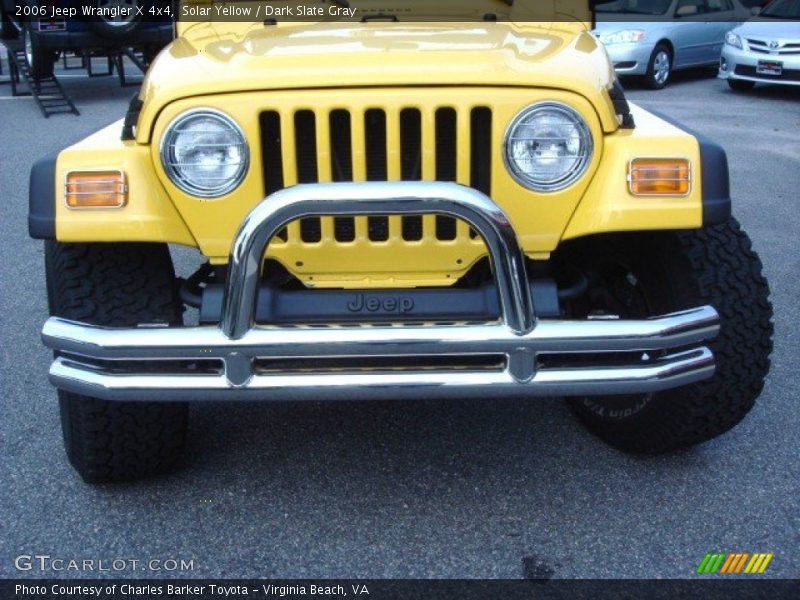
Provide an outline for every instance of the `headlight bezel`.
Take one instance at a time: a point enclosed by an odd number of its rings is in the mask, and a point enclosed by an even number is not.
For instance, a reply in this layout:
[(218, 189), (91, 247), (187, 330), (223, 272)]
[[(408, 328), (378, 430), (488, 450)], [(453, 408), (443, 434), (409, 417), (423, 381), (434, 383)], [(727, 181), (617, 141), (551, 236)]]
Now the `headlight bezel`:
[(725, 36), (725, 43), (730, 46), (741, 49), (743, 49), (743, 42), (741, 36), (737, 34), (732, 31), (728, 31)]
[(624, 29), (608, 33), (603, 33), (599, 35), (600, 41), (605, 45), (637, 44), (645, 40), (647, 31), (639, 29)]
[[(527, 190), (539, 193), (556, 193), (567, 189), (576, 183), (587, 173), (594, 157), (595, 143), (591, 128), (588, 122), (578, 110), (566, 103), (554, 100), (543, 100), (527, 106), (518, 112), (510, 122), (504, 136), (502, 151), (504, 163), (507, 171), (516, 182)], [(566, 175), (555, 181), (544, 182), (534, 180), (530, 177), (520, 173), (510, 155), (510, 145), (513, 140), (512, 134), (526, 118), (539, 110), (556, 110), (572, 118), (573, 123), (582, 135), (584, 140), (584, 152), (577, 165)]]
[[(247, 137), (242, 128), (234, 118), (219, 109), (207, 107), (200, 107), (187, 110), (175, 116), (162, 133), (159, 150), (161, 166), (170, 182), (183, 192), (193, 197), (205, 200), (213, 200), (226, 196), (239, 187), (248, 175), (250, 164), (250, 149)], [(212, 188), (204, 188), (190, 182), (178, 172), (178, 166), (173, 164), (171, 153), (174, 146), (174, 135), (179, 126), (196, 117), (209, 117), (223, 123), (231, 129), (240, 140), (243, 155), (235, 175), (223, 185)]]

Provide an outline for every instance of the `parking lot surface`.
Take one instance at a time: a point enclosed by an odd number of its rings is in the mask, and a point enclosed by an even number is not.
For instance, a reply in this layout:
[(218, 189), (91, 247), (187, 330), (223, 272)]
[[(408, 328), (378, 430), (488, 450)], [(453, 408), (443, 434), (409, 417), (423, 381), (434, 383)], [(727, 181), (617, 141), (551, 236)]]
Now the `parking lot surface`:
[[(46, 375), (50, 357), (39, 341), (39, 331), (47, 315), (42, 243), (27, 238), (27, 177), (32, 162), (123, 116), (132, 89), (121, 89), (112, 78), (87, 79), (71, 71), (62, 81), (83, 115), (43, 118), (31, 99), (9, 99), (9, 85), (0, 85), (0, 408), (0, 513), (0, 577), (113, 575), (207, 577), (557, 577), (691, 577), (706, 552), (774, 552), (767, 576), (800, 578), (800, 411), (798, 407), (800, 323), (800, 91), (760, 86), (752, 93), (735, 94), (706, 72), (682, 74), (663, 92), (630, 89), (629, 100), (664, 113), (721, 142), (729, 153), (735, 214), (753, 238), (771, 284), (776, 317), (774, 363), (764, 392), (748, 419), (730, 433), (694, 449), (662, 457), (632, 457), (610, 449), (585, 431), (559, 399), (345, 403), (198, 405), (193, 408), (186, 469), (154, 481), (96, 487), (85, 485), (67, 463), (62, 448), (57, 402)], [(36, 554), (72, 559), (192, 560), (191, 571), (58, 572), (16, 571), (14, 557)], [(186, 276), (198, 259), (191, 251), (176, 251), (179, 271)]]

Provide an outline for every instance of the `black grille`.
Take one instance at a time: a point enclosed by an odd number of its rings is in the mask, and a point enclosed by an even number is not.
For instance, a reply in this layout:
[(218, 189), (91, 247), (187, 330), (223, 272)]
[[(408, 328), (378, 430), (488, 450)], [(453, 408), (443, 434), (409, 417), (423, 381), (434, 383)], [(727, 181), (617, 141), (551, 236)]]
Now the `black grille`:
[[(331, 180), (335, 182), (352, 181), (354, 177), (353, 136), (353, 119), (363, 119), (366, 180), (371, 181), (384, 181), (388, 180), (387, 114), (383, 109), (371, 108), (358, 115), (342, 108), (326, 112), (304, 109), (291, 113), (282, 121), (279, 111), (268, 110), (261, 113), (260, 120), (265, 195), (269, 195), (285, 187), (287, 167), (283, 163), (283, 142), (288, 135), (293, 137), (295, 148), (294, 157), (298, 183), (315, 183), (319, 181), (319, 169), (317, 149), (318, 119), (327, 119), (330, 138), (328, 142)], [(434, 112), (434, 138), (435, 180), (456, 182), (460, 134), (469, 137), (459, 147), (469, 152), (469, 186), (491, 196), (492, 112), (488, 107), (475, 107), (469, 113), (468, 128), (459, 132), (457, 110), (451, 107), (441, 107)], [(391, 117), (399, 120), (399, 138), (400, 179), (408, 181), (423, 179), (422, 112), (410, 106)], [(333, 235), (337, 242), (353, 242), (356, 236), (354, 218), (337, 216), (333, 221)], [(367, 221), (367, 237), (373, 241), (387, 241), (389, 236), (389, 218), (384, 216), (370, 216)], [(419, 216), (404, 216), (401, 220), (401, 234), (404, 241), (417, 241), (423, 238), (423, 219)], [(322, 240), (321, 220), (317, 217), (302, 219), (300, 223), (301, 241), (315, 243)], [(456, 219), (438, 215), (435, 221), (435, 235), (438, 240), (454, 240), (457, 234)], [(288, 238), (284, 228), (277, 236), (284, 241)], [(287, 122), (295, 131), (286, 131)], [(470, 237), (475, 238), (476, 234), (470, 229)]]
[(783, 69), (783, 70), (781, 75), (770, 75), (758, 73), (756, 71), (756, 67), (743, 65), (737, 65), (734, 73), (738, 75), (757, 78), (765, 80), (786, 81), (800, 81), (800, 70), (794, 69)]

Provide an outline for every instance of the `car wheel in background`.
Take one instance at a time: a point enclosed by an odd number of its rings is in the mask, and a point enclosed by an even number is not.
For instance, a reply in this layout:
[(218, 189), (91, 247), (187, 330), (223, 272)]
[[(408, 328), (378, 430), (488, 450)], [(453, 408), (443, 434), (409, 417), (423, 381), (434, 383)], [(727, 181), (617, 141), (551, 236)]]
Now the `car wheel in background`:
[(663, 89), (667, 84), (671, 75), (673, 58), (671, 49), (665, 43), (658, 43), (654, 49), (649, 61), (647, 71), (644, 77), (645, 86), (650, 89)]
[(36, 36), (32, 34), (30, 23), (24, 23), (22, 34), (26, 57), (31, 75), (35, 80), (52, 76), (55, 63), (57, 58), (57, 54), (49, 50), (42, 48)]
[(731, 89), (737, 91), (747, 91), (752, 90), (755, 86), (755, 82), (746, 80), (742, 80), (728, 79), (727, 82)]
[(144, 0), (91, 0), (95, 7), (102, 9), (108, 9), (118, 7), (129, 9), (126, 14), (113, 17), (102, 16), (98, 15), (89, 23), (90, 28), (98, 35), (105, 38), (118, 40), (123, 39), (132, 34), (142, 24), (142, 19), (136, 10), (140, 5), (144, 11)]

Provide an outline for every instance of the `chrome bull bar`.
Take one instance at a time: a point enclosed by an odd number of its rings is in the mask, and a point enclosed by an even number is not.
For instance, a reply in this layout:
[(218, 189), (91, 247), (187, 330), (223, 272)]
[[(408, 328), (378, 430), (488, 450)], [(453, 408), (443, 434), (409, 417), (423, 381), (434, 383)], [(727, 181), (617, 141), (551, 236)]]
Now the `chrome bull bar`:
[[(109, 400), (185, 400), (452, 397), (477, 394), (558, 396), (563, 395), (641, 393), (681, 386), (710, 377), (714, 370), (713, 354), (700, 344), (717, 336), (719, 324), (715, 309), (705, 306), (650, 319), (634, 320), (536, 320), (525, 268), (525, 258), (509, 220), (495, 203), (478, 191), (452, 183), (430, 182), (368, 182), (300, 185), (274, 193), (255, 207), (243, 222), (231, 248), (220, 326), (107, 328), (50, 317), (43, 328), (43, 341), (58, 354), (50, 368), (50, 381), (60, 389)], [(500, 301), (500, 320), (492, 323), (361, 326), (283, 327), (253, 322), (264, 252), (271, 239), (291, 221), (310, 216), (413, 215), (433, 213), (464, 219), (482, 237), (488, 249)], [(505, 357), (501, 366), (493, 370), (388, 368), (358, 368), (358, 361), (379, 357), (473, 357), (488, 355)], [(540, 366), (540, 358), (551, 355), (585, 356), (582, 366)], [(295, 372), (269, 372), (258, 365), (268, 360), (290, 360), (303, 366)], [(350, 360), (353, 369), (315, 370), (315, 362), (330, 358)], [(219, 364), (219, 370), (197, 370), (196, 363)], [(628, 353), (622, 363), (618, 353)]]

